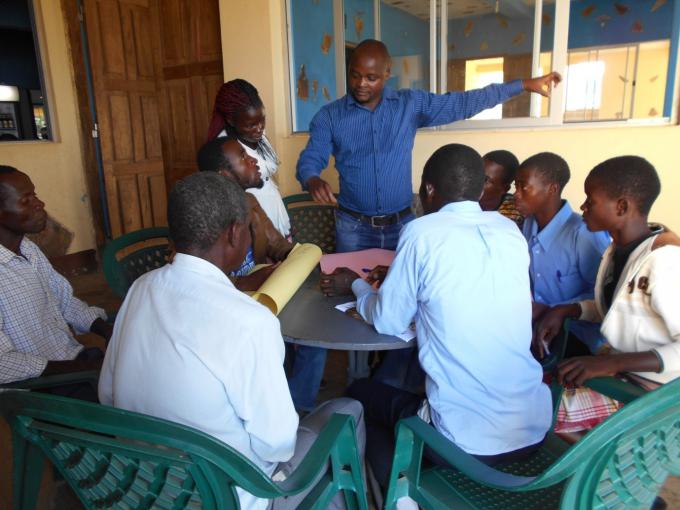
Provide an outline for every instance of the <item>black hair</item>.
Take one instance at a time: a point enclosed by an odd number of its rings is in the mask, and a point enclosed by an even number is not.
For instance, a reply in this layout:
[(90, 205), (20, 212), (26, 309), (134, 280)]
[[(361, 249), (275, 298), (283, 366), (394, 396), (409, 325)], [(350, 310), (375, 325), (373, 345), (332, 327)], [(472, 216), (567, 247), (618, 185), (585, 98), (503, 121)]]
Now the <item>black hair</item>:
[(617, 199), (625, 196), (633, 201), (641, 214), (647, 215), (661, 190), (661, 183), (654, 166), (642, 157), (630, 156), (621, 156), (609, 159), (595, 166), (588, 175), (588, 179), (595, 180), (598, 186), (612, 199)]
[(223, 232), (234, 223), (242, 223), (246, 221), (247, 211), (245, 192), (233, 181), (221, 175), (211, 172), (201, 172), (190, 175), (177, 183), (169, 195), (167, 213), (170, 237), (173, 241), (177, 250), (183, 252), (192, 249), (203, 251), (212, 247)]
[(473, 148), (460, 144), (448, 144), (435, 151), (426, 163), (423, 172), (423, 180), (433, 185), (437, 194), (447, 202), (454, 202), (466, 200), (478, 201), (483, 189), (485, 176), (481, 156)]
[(503, 168), (504, 172), (503, 179), (506, 184), (511, 184), (515, 177), (516, 172), (519, 166), (519, 162), (516, 156), (512, 152), (505, 150), (496, 150), (488, 153), (483, 156), (483, 160), (487, 160), (497, 164)]
[(200, 171), (209, 172), (218, 172), (221, 170), (231, 170), (231, 166), (224, 154), (223, 145), (230, 140), (236, 140), (236, 138), (228, 137), (219, 137), (205, 143), (199, 150), (197, 154), (197, 164)]
[(557, 154), (549, 152), (542, 152), (528, 158), (520, 165), (519, 169), (532, 168), (548, 182), (558, 184), (561, 192), (569, 181), (570, 177), (570, 170), (566, 161)]
[[(0, 175), (7, 175), (15, 173), (20, 172), (17, 168), (11, 166), (5, 165), (0, 165)], [(6, 186), (4, 182), (0, 182), (0, 205), (4, 205), (4, 203), (7, 197), (7, 190)]]

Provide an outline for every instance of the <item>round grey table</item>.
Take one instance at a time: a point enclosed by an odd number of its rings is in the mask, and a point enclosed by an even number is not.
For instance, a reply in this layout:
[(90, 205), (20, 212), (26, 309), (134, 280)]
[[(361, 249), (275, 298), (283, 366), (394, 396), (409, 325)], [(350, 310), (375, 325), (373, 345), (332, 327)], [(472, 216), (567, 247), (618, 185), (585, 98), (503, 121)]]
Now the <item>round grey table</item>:
[[(363, 351), (386, 350), (409, 348), (415, 345), (414, 341), (405, 342), (397, 337), (378, 333), (373, 326), (335, 309), (336, 305), (355, 300), (353, 295), (334, 297), (324, 297), (319, 285), (320, 271), (318, 265), (287, 304), (278, 316), (285, 342), (336, 350)], [(367, 352), (350, 353), (348, 372), (350, 380), (368, 376)]]
[(320, 271), (318, 266), (308, 277), (278, 316), (283, 334), (286, 341), (297, 344), (339, 350), (367, 351), (376, 350), (387, 350), (413, 347), (413, 341), (406, 342), (394, 336), (379, 334), (373, 326), (335, 309), (336, 305), (355, 300), (353, 295), (334, 297), (324, 297), (319, 285)]

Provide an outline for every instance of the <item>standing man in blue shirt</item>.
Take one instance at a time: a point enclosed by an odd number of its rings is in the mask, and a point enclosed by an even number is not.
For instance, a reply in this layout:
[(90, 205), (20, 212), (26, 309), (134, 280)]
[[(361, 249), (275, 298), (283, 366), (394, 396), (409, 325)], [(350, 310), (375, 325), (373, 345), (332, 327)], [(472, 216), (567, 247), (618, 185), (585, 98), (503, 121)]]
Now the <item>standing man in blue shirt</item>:
[[(412, 89), (396, 90), (384, 86), (390, 77), (391, 59), (386, 46), (380, 41), (370, 39), (361, 42), (354, 50), (349, 64), (348, 75), (349, 94), (323, 107), (312, 119), (308, 144), (299, 157), (296, 178), (318, 203), (337, 203), (329, 183), (320, 178), (332, 152), (340, 178), (340, 190), (336, 215), (336, 252), (346, 252), (372, 248), (395, 249), (402, 227), (414, 218), (410, 206), (413, 196), (411, 173), (412, 150), (417, 129), (445, 124), (468, 118), (526, 91), (549, 96), (552, 86), (562, 81), (559, 73), (554, 72), (540, 78), (520, 80), (461, 93), (434, 94)], [(324, 367), (326, 351), (319, 348), (299, 346), (297, 350), (293, 373), (289, 383), (296, 407), (313, 409)], [(407, 364), (408, 353), (389, 353), (394, 367)], [(357, 361), (357, 365), (367, 366), (366, 362)]]
[[(516, 207), (525, 217), (523, 233), (528, 243), (531, 259), (530, 272), (533, 294), (533, 319), (536, 323), (551, 306), (578, 301), (593, 299), (595, 282), (602, 254), (611, 242), (607, 231), (589, 232), (581, 215), (573, 211), (567, 201), (562, 199), (561, 192), (571, 177), (568, 163), (556, 153), (544, 152), (530, 157), (521, 164), (515, 179), (516, 190), (515, 197)], [(594, 354), (605, 342), (598, 324), (582, 321), (571, 321), (570, 330), (578, 341), (569, 341), (568, 354), (587, 354), (586, 346)], [(536, 354), (542, 357), (542, 346), (536, 343)]]
[(540, 445), (551, 422), (551, 397), (547, 386), (543, 384), (541, 367), (531, 354), (531, 304), (527, 244), (515, 223), (494, 211), (482, 211), (478, 202), (484, 183), (483, 163), (479, 153), (464, 145), (451, 144), (438, 149), (426, 163), (423, 173), (420, 194), (426, 215), (408, 224), (401, 233), (395, 259), (378, 291), (349, 269), (338, 270), (337, 279), (349, 283), (357, 299), (357, 311), (382, 334), (399, 334), (415, 320), (420, 364), (426, 374), (426, 407), (422, 396), (389, 386), (374, 379), (360, 379), (349, 388), (349, 394), (364, 404), (367, 426), (367, 457), (379, 482), (386, 485), (394, 446), (393, 427), (400, 418), (416, 414), (430, 419), (436, 429), (463, 449), (488, 464), (517, 459), (531, 453)]
[(310, 138), (297, 163), (297, 179), (312, 195), (317, 202), (336, 203), (330, 184), (319, 177), (333, 153), (340, 178), (339, 210), (336, 216), (337, 251), (342, 252), (379, 247), (394, 250), (402, 225), (414, 218), (409, 210), (413, 194), (411, 176), (412, 150), (417, 129), (446, 124), (471, 117), (483, 110), (493, 107), (525, 91), (535, 92), (548, 97), (552, 87), (562, 80), (557, 71), (538, 78), (493, 85), (466, 92), (454, 92), (439, 95), (412, 89), (394, 90), (384, 85), (390, 76), (390, 57), (385, 44), (375, 40), (365, 40), (356, 47), (350, 61), (348, 82), (349, 94), (323, 107), (314, 117), (310, 126)]

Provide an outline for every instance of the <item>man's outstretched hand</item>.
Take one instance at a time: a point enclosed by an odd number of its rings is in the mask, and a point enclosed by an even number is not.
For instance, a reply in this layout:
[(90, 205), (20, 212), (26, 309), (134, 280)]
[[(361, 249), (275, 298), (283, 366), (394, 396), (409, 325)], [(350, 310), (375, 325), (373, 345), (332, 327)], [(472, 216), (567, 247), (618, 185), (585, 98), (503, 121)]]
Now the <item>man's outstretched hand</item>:
[(322, 292), (329, 297), (347, 295), (352, 294), (351, 285), (355, 280), (360, 278), (360, 276), (349, 268), (344, 267), (335, 269), (331, 274), (321, 274), (320, 284)]
[(317, 202), (329, 204), (336, 204), (337, 202), (330, 185), (325, 181), (319, 177), (311, 177), (306, 183), (308, 189), (314, 200)]
[(522, 84), (525, 91), (534, 92), (546, 97), (550, 97), (552, 89), (562, 81), (561, 74), (555, 71), (541, 77), (523, 80)]

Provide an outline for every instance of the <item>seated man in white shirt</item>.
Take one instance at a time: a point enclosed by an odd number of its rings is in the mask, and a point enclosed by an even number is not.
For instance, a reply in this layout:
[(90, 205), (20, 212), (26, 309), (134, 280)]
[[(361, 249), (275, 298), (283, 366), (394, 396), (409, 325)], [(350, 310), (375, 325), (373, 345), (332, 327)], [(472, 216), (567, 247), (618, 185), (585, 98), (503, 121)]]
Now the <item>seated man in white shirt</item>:
[(347, 268), (326, 282), (332, 292), (338, 293), (339, 280), (351, 281), (360, 315), (382, 334), (400, 334), (415, 320), (420, 364), (426, 374), (426, 407), (422, 397), (367, 378), (357, 381), (349, 388), (349, 395), (363, 402), (366, 414), (368, 439), (367, 455), (379, 482), (385, 486), (388, 479), (394, 442), (393, 430), (397, 420), (417, 413), (428, 418), (436, 429), (464, 450), (489, 464), (516, 459), (533, 452), (542, 442), (551, 422), (551, 397), (548, 387), (542, 383), (542, 369), (531, 353), (531, 296), (528, 272), (529, 258), (526, 241), (513, 222), (495, 211), (482, 211), (478, 202), (484, 186), (484, 171), (481, 156), (465, 145), (451, 144), (438, 149), (426, 163), (423, 173), (420, 194), (426, 215), (409, 223), (401, 232), (395, 259), (378, 291)]
[[(357, 439), (362, 456), (365, 437), (361, 404), (348, 398), (326, 402), (299, 423), (289, 392), (283, 368), (284, 350), (278, 319), (266, 308), (235, 288), (227, 274), (240, 265), (251, 242), (246, 194), (238, 184), (216, 173), (200, 172), (178, 182), (168, 198), (168, 218), (170, 235), (177, 252), (172, 263), (142, 276), (131, 287), (117, 317), (116, 325), (100, 377), (99, 394), (102, 403), (186, 424), (218, 438), (241, 453), (270, 475), (277, 473), (288, 474), (299, 464), (332, 412), (354, 415), (357, 426)], [(245, 509), (265, 509), (269, 503), (239, 489), (240, 505)], [(274, 500), (273, 508), (295, 508), (303, 496)], [(344, 507), (339, 493), (332, 508)]]
[[(10, 166), (0, 165), (0, 384), (36, 377), (99, 368), (104, 353), (96, 347), (86, 348), (74, 338), (70, 326), (78, 333), (93, 332), (109, 340), (112, 326), (105, 322), (106, 315), (103, 309), (88, 306), (73, 296), (72, 288), (66, 279), (56, 272), (41, 250), (24, 235), (44, 230), (47, 217), (43, 202), (37, 197), (33, 183), (27, 175)], [(96, 393), (85, 387), (69, 386), (51, 392), (96, 401)]]

